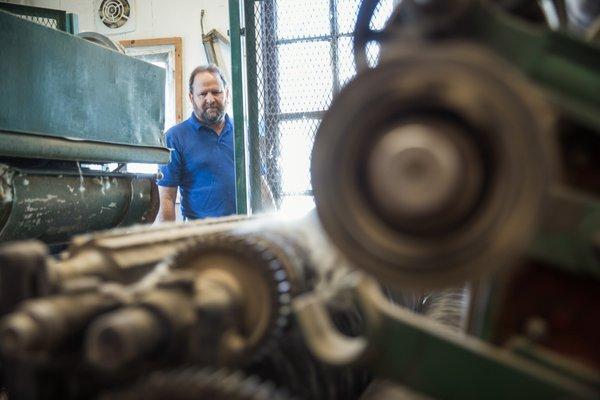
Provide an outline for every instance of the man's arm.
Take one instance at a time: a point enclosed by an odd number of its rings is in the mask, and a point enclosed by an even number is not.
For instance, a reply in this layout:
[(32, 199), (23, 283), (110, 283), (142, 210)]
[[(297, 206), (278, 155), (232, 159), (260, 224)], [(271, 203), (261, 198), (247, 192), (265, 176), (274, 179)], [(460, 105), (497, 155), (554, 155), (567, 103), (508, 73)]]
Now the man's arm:
[(158, 223), (168, 221), (175, 221), (175, 205), (177, 193), (177, 187), (158, 186), (160, 203), (159, 210), (156, 218), (155, 223)]

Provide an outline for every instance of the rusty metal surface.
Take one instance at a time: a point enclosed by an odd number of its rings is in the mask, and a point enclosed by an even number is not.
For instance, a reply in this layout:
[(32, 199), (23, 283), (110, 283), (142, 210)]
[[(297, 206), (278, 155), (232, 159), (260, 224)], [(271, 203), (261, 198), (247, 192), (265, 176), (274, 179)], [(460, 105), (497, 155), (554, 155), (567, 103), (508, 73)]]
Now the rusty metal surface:
[(154, 180), (153, 176), (142, 177), (131, 174), (106, 174), (86, 172), (80, 174), (67, 171), (28, 171), (3, 166), (0, 175), (1, 182), (0, 215), (2, 215), (0, 235), (0, 241), (31, 239), (35, 238), (49, 243), (63, 242), (75, 234), (95, 230), (106, 229), (121, 225), (125, 226), (135, 223), (152, 222), (155, 217), (147, 212), (155, 212), (158, 201), (157, 193), (153, 190)]
[(592, 276), (585, 274), (575, 274), (549, 267), (542, 263), (527, 263), (502, 279), (502, 288), (495, 293), (499, 300), (494, 310), (495, 320), (490, 321), (492, 333), (491, 341), (504, 346), (514, 336), (524, 336), (539, 346), (575, 360), (597, 370), (600, 369), (600, 349), (597, 342), (600, 335), (600, 322), (597, 317), (597, 312), (600, 308), (600, 295), (597, 282)]

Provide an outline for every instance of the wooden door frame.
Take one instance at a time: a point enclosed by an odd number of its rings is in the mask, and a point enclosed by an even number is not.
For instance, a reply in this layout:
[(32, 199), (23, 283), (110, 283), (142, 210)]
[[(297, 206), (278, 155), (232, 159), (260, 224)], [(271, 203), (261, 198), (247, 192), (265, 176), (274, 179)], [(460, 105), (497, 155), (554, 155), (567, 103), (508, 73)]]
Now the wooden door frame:
[(173, 45), (175, 48), (175, 88), (176, 92), (175, 97), (176, 102), (175, 106), (176, 110), (176, 123), (182, 122), (183, 118), (183, 93), (182, 89), (183, 81), (182, 71), (183, 67), (182, 62), (182, 37), (168, 37), (170, 38), (140, 39), (123, 40), (118, 43), (125, 47), (143, 47), (150, 46)]

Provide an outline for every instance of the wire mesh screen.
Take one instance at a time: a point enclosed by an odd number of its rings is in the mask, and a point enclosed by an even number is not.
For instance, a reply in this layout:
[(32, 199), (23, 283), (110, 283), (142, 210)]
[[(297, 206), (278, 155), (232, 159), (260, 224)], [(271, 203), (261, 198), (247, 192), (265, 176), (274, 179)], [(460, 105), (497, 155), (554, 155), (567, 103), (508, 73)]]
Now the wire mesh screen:
[[(252, 152), (250, 170), (252, 177), (252, 203), (254, 211), (271, 206), (281, 209), (309, 209), (313, 204), (310, 177), (310, 157), (315, 135), (325, 112), (329, 107), (334, 97), (354, 76), (356, 72), (352, 50), (352, 36), (361, 0), (261, 0), (251, 2), (254, 15), (254, 27), (256, 66), (256, 100), (257, 123), (250, 132)], [(371, 29), (381, 29), (393, 11), (394, 0), (381, 0), (371, 22)], [(379, 48), (370, 45), (367, 49), (370, 62), (376, 63)]]
[(11, 13), (19, 17), (39, 24), (47, 27), (59, 30), (66, 31), (66, 13), (65, 11), (19, 5), (8, 3), (0, 3), (0, 9)]
[(59, 22), (55, 19), (50, 18), (33, 16), (21, 15), (20, 17), (27, 20), (55, 29), (59, 29), (57, 27)]

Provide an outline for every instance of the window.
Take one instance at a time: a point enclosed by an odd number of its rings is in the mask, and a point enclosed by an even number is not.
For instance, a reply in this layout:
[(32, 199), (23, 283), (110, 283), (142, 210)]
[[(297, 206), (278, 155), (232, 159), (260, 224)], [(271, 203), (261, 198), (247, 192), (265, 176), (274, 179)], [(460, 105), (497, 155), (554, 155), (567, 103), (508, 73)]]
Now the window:
[[(127, 55), (134, 57), (153, 64), (164, 69), (166, 73), (165, 86), (165, 131), (182, 120), (182, 76), (181, 53), (181, 38), (166, 38), (160, 39), (128, 40), (119, 42), (124, 46)], [(157, 165), (151, 164), (129, 163), (127, 166), (127, 172), (144, 173), (157, 173)]]
[[(256, 43), (256, 76), (258, 121), (250, 133), (258, 147), (258, 156), (251, 167), (251, 173), (264, 177), (272, 193), (277, 207), (283, 210), (300, 207), (309, 208), (313, 206), (310, 178), (310, 156), (316, 132), (325, 112), (331, 104), (333, 98), (356, 73), (352, 51), (352, 35), (361, 0), (263, 0), (254, 2), (254, 12)], [(394, 0), (381, 0), (371, 25), (373, 29), (381, 29), (392, 13)], [(378, 48), (372, 46), (368, 49), (373, 62), (377, 60)], [(255, 210), (265, 206), (261, 200), (253, 198), (252, 203)]]

